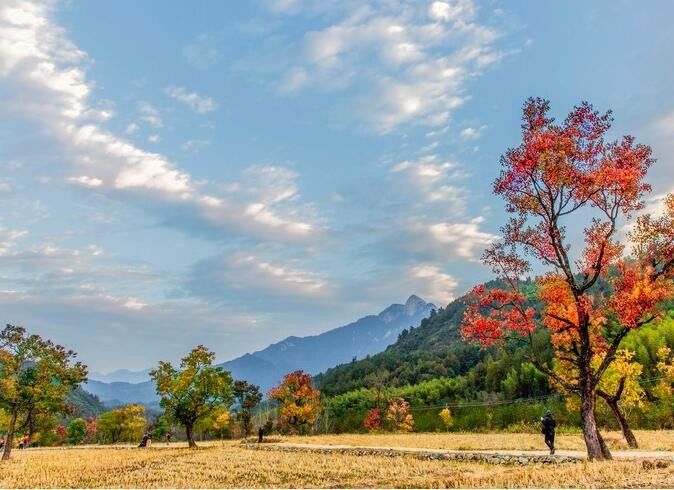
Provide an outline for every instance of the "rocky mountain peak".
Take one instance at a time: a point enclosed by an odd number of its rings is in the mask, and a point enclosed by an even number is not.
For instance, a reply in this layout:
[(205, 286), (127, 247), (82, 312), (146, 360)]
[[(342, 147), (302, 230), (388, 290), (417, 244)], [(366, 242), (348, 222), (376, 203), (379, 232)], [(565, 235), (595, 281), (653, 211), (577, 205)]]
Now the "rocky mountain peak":
[(435, 306), (429, 303), (427, 303), (421, 298), (416, 295), (412, 294), (407, 300), (405, 304), (405, 315), (412, 316), (416, 314), (421, 310), (435, 308)]

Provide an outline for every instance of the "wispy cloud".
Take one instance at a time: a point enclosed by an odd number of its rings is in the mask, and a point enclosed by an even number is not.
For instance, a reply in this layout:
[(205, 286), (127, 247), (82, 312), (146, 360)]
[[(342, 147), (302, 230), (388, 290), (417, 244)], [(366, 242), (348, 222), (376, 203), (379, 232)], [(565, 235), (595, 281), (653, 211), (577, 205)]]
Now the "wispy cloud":
[(214, 111), (217, 108), (217, 104), (213, 98), (199, 95), (195, 92), (189, 92), (185, 88), (177, 86), (169, 86), (164, 89), (164, 92), (170, 97), (188, 106), (190, 109), (199, 114), (203, 114)]
[(363, 4), (346, 12), (342, 18), (322, 29), (304, 33), (302, 55), (288, 66), (279, 88), (284, 92), (300, 91), (310, 88), (333, 91), (357, 86), (368, 87), (356, 97), (359, 107), (368, 107), (360, 115), (366, 120), (371, 128), (384, 134), (407, 124), (434, 126), (445, 126), (453, 111), (468, 99), (468, 82), (504, 56), (504, 52), (494, 46), (500, 34), (497, 30), (477, 21), (477, 8), (471, 0), (457, 0), (445, 2), (433, 2), (425, 11), (415, 2), (395, 2), (380, 4), (375, 8)]
[[(159, 112), (156, 108), (146, 101), (140, 101), (138, 104), (138, 110), (141, 114), (141, 119), (157, 129), (163, 127), (163, 122)], [(127, 125), (127, 131), (129, 128)]]
[(214, 66), (219, 63), (222, 58), (222, 54), (219, 46), (221, 41), (219, 36), (214, 34), (200, 34), (192, 41), (184, 47), (182, 52), (186, 61), (195, 68), (204, 69)]

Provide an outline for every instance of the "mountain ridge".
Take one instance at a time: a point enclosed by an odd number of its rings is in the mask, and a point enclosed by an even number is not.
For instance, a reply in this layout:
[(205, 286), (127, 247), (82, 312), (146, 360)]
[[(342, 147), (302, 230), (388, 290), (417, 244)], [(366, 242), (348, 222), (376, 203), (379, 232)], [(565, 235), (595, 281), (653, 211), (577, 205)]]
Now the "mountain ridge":
[[(243, 379), (260, 386), (264, 393), (279, 382), (286, 373), (299, 369), (315, 375), (339, 364), (381, 352), (389, 345), (395, 341), (403, 330), (417, 325), (437, 308), (434, 304), (425, 302), (421, 297), (412, 294), (403, 305), (394, 303), (375, 315), (368, 315), (348, 324), (337, 327), (315, 335), (301, 337), (289, 336), (258, 351), (248, 353), (217, 365), (231, 372), (234, 379)], [(137, 402), (145, 404), (155, 404), (157, 400), (152, 381), (133, 383), (116, 381), (106, 383), (92, 377), (85, 387), (88, 391), (97, 396), (105, 403), (122, 403)], [(121, 373), (129, 377), (128, 370), (119, 370), (108, 374)]]

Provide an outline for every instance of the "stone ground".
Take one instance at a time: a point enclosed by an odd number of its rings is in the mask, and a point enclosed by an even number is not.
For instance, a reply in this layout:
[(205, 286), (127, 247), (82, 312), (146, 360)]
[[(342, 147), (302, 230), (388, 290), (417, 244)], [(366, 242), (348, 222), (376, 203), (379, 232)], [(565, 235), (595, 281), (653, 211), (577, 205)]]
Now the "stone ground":
[[(586, 453), (582, 451), (564, 450), (557, 450), (554, 456), (545, 451), (495, 450), (455, 450), (424, 448), (372, 446), (362, 446), (327, 444), (305, 444), (282, 442), (259, 444), (246, 442), (241, 445), (248, 449), (271, 450), (293, 452), (335, 453), (357, 455), (402, 456), (407, 455), (423, 459), (438, 459), (487, 462), (498, 464), (525, 464), (546, 463), (550, 464), (580, 461), (587, 459)], [(674, 460), (674, 451), (616, 450), (612, 450), (613, 459), (622, 460), (637, 460), (654, 461), (658, 464), (671, 464)]]

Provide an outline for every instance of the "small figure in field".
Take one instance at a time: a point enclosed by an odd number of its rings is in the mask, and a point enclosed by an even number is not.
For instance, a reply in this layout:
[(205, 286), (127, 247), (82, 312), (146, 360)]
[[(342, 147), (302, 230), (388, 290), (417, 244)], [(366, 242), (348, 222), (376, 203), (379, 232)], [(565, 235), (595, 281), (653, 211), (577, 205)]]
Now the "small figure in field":
[(260, 426), (258, 429), (258, 443), (262, 443), (263, 441), (264, 432), (264, 428)]
[(145, 433), (143, 436), (142, 440), (138, 447), (148, 447), (150, 444), (151, 439), (148, 433)]
[(171, 441), (172, 436), (171, 433), (167, 433), (166, 436), (166, 441), (167, 445), (169, 445)]
[(544, 435), (546, 445), (549, 447), (551, 455), (554, 455), (555, 451), (554, 443), (555, 435), (556, 421), (553, 416), (550, 410), (548, 410), (545, 415), (545, 416), (541, 418), (541, 431)]
[(28, 436), (25, 436), (20, 439), (18, 446), (19, 449), (23, 449), (29, 446), (29, 444), (30, 440)]

